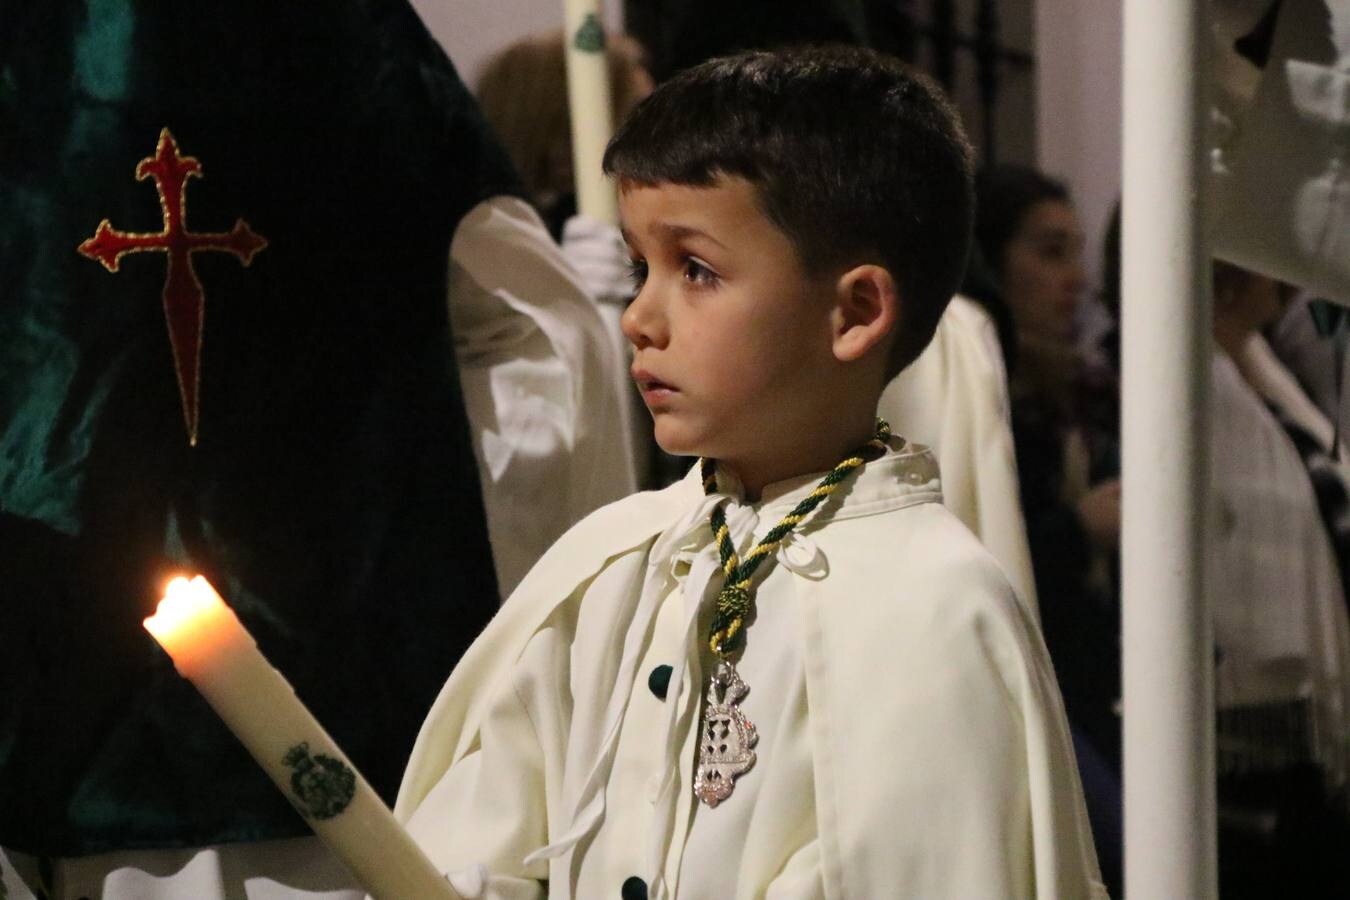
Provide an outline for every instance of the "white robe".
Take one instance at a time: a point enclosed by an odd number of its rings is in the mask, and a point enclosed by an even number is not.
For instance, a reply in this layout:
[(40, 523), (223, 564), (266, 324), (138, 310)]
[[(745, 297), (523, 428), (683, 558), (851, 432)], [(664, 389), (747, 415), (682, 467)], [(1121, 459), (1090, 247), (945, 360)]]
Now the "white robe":
[[(567, 534), (527, 577), (447, 682), (418, 738), (395, 812), (465, 897), (541, 898), (545, 878), (552, 898), (615, 896), (626, 879), (642, 878), (652, 898), (1103, 897), (1058, 689), (1037, 629), (989, 554), (942, 505), (935, 462), (925, 450), (908, 446), (866, 466), (781, 549), (759, 590), (741, 669), (751, 686), (744, 708), (759, 729), (758, 760), (723, 806), (695, 811), (690, 789), (707, 604), (718, 588), (717, 561), (706, 519), (715, 498), (703, 497), (696, 472), (664, 491), (638, 495), (602, 509)], [(817, 476), (770, 486), (755, 507), (729, 499), (728, 520), (742, 552), (814, 486)], [(674, 669), (664, 704), (647, 688), (650, 670), (663, 659)]]
[(941, 471), (945, 504), (978, 536), (1002, 567), (1013, 586), (1035, 616), (1037, 598), (1021, 501), (1010, 421), (1006, 371), (993, 321), (973, 300), (957, 295), (949, 304), (926, 351), (889, 384), (879, 403), (879, 415), (888, 420), (896, 433), (934, 449)]
[(1318, 760), (1324, 765), (1333, 787), (1345, 784), (1350, 768), (1350, 630), (1338, 567), (1301, 457), (1281, 426), (1225, 354), (1216, 351), (1213, 361), (1213, 415), (1211, 439), (1214, 453), (1207, 572), (1219, 659), (1216, 668), (1217, 702), (1220, 710), (1311, 699), (1315, 716)]
[[(587, 513), (634, 490), (633, 466), (621, 422), (613, 370), (618, 367), (596, 310), (532, 208), (515, 198), (498, 197), (478, 205), (462, 219), (451, 245), (448, 295), (456, 353), (481, 481), (499, 583), (504, 596), (555, 540)], [(198, 848), (123, 851), (55, 862), (55, 899), (206, 900), (213, 898), (351, 900), (364, 896), (346, 870), (315, 837)], [(33, 895), (16, 870), (37, 871), (31, 859), (0, 849), (0, 880), (13, 900)]]
[(614, 369), (615, 386), (621, 400), (621, 424), (628, 436), (639, 485), (648, 484), (650, 466), (656, 446), (653, 438), (651, 417), (631, 377), (632, 345), (623, 333), (621, 319), (635, 292), (635, 284), (630, 268), (628, 251), (619, 229), (614, 225), (579, 213), (564, 224), (561, 243), (563, 253), (580, 278), (596, 307), (620, 365)]
[(449, 308), (466, 409), (472, 430), (500, 591), (505, 599), (528, 570), (565, 531), (591, 511), (636, 490), (636, 476), (625, 412), (628, 396), (618, 391), (619, 375), (627, 377), (624, 359), (617, 355), (594, 303), (533, 209), (516, 198), (496, 198), (475, 208), (463, 218), (451, 245)]

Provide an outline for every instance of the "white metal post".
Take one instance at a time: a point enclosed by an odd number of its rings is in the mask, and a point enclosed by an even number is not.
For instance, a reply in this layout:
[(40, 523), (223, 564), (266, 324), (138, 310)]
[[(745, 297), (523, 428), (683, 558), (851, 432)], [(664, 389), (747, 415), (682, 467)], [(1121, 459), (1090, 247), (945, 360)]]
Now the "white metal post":
[(1122, 351), (1124, 757), (1125, 879), (1130, 900), (1208, 900), (1217, 896), (1212, 628), (1204, 586), (1204, 530), (1209, 492), (1210, 266), (1203, 225), (1203, 177), (1206, 163), (1204, 82), (1205, 0), (1128, 0), (1124, 4)]

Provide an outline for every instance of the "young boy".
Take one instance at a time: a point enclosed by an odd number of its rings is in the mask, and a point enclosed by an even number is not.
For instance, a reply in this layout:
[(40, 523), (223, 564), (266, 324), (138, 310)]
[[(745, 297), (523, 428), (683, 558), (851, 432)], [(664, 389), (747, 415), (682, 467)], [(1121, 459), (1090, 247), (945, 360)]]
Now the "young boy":
[(680, 484), (606, 506), (565, 535), (528, 576), (450, 679), (418, 739), (396, 811), (462, 895), (494, 898), (1037, 898), (1103, 896), (1057, 687), (1040, 638), (992, 558), (942, 505), (935, 462), (926, 450), (893, 437), (873, 418), (883, 385), (924, 348), (963, 271), (971, 222), (970, 151), (951, 107), (928, 80), (885, 58), (862, 50), (808, 50), (718, 59), (675, 76), (637, 109), (611, 142), (604, 165), (620, 187), (622, 220), (640, 290), (623, 319), (639, 383), (665, 450), (703, 458)]

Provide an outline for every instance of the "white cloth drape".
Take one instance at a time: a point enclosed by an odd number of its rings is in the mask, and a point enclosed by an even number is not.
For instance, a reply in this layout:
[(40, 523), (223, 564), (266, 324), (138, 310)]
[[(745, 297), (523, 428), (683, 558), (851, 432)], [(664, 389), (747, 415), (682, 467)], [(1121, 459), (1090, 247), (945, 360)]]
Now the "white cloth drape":
[(1010, 420), (1006, 371), (993, 321), (975, 302), (959, 295), (952, 299), (928, 348), (886, 388), (879, 405), (879, 414), (890, 422), (895, 433), (930, 447), (938, 458), (943, 483), (944, 504), (987, 546), (1034, 617), (1038, 607), (1025, 523), (1023, 518)]
[(617, 226), (578, 214), (565, 223), (562, 236), (562, 253), (579, 275), (603, 322), (617, 361), (613, 374), (616, 392), (620, 399), (620, 419), (628, 437), (640, 487), (645, 484), (650, 461), (655, 448), (651, 417), (635, 387), (630, 373), (632, 346), (622, 332), (621, 318), (634, 293), (634, 282), (629, 269), (628, 252)]

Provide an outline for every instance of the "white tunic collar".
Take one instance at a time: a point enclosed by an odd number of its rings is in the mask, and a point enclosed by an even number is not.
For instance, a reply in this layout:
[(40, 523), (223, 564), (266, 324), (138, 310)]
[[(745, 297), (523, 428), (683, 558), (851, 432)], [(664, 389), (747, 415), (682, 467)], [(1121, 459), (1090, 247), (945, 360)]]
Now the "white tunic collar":
[[(916, 502), (941, 501), (937, 461), (927, 447), (909, 442), (899, 437), (891, 437), (888, 454), (866, 464), (844, 482), (834, 496), (837, 500), (822, 506), (831, 508), (828, 518), (847, 518), (877, 511), (876, 503), (890, 509)], [(750, 507), (762, 518), (773, 518), (775, 522), (809, 494), (826, 475), (826, 471), (805, 474), (765, 485), (758, 502), (746, 504), (742, 485), (731, 472), (717, 471), (717, 496), (731, 500), (733, 505)], [(696, 465), (685, 480), (699, 485), (699, 473)]]

